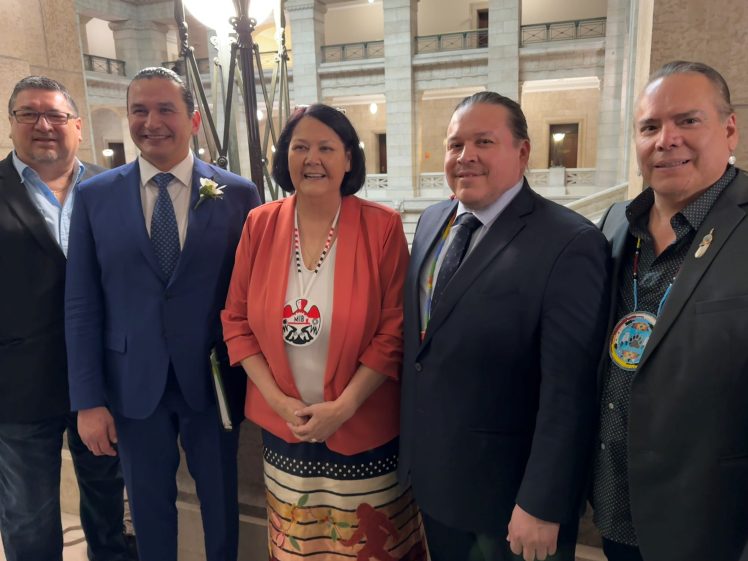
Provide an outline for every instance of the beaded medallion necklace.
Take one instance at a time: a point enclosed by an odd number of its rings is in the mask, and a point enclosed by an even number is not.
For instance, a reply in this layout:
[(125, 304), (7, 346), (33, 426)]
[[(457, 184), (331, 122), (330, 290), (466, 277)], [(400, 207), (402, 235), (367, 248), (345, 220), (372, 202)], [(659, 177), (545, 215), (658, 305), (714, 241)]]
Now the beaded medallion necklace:
[(309, 300), (310, 291), (331, 249), (340, 211), (340, 205), (332, 222), (323, 248), (307, 285), (305, 286), (303, 275), (303, 263), (298, 222), (298, 210), (295, 214), (295, 219), (293, 237), (294, 254), (300, 295), (286, 303), (283, 310), (282, 324), (284, 341), (289, 344), (296, 346), (304, 346), (313, 343), (317, 338), (321, 330), (323, 318), (318, 306)]

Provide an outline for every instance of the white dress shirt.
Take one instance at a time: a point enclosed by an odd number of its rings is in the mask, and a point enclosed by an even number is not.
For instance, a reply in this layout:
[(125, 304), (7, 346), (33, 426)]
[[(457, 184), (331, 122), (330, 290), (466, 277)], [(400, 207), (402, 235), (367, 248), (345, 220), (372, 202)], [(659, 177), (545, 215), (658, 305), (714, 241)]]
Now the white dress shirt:
[[(191, 193), (191, 187), (194, 157), (190, 150), (187, 157), (167, 172), (174, 175), (174, 178), (167, 187), (174, 209), (179, 234), (180, 248), (184, 247), (186, 237)], [(151, 222), (154, 208), (159, 191), (158, 186), (151, 180), (154, 176), (162, 172), (146, 160), (140, 155), (138, 159), (141, 181), (140, 192), (146, 227), (150, 237)]]
[[(464, 206), (462, 202), (458, 202), (455, 219), (466, 212), (472, 212), (482, 225), (473, 234), (464, 260), (466, 260), (472, 251), (483, 238), (499, 216), (520, 191), (524, 183), (524, 176), (516, 184), (502, 194), (490, 205), (480, 210), (471, 210)], [(434, 269), (433, 284), (435, 285), (444, 258), (450, 245), (455, 237), (456, 231), (452, 228), (440, 253), (436, 255), (438, 244), (435, 245), (427, 259), (424, 260), (424, 264), (419, 277), (419, 295), (421, 324), (422, 330), (428, 325), (428, 309), (433, 288), (429, 289), (428, 282), (432, 265), (436, 258), (436, 265)]]

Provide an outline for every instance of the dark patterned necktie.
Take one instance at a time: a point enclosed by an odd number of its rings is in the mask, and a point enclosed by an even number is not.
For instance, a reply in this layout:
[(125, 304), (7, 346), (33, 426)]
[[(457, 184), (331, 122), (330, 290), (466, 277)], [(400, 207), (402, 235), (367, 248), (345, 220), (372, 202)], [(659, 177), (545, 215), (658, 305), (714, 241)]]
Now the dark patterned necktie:
[(471, 213), (464, 213), (457, 218), (453, 227), (455, 230), (454, 238), (448, 248), (441, 265), (435, 286), (432, 294), (431, 307), (432, 315), (437, 306), (439, 301), (442, 296), (447, 285), (459, 267), (467, 252), (472, 235), (483, 223)]
[(159, 173), (152, 178), (153, 182), (158, 186), (159, 190), (152, 215), (151, 226), (151, 241), (156, 255), (162, 270), (168, 279), (170, 278), (176, 266), (180, 253), (179, 233), (174, 208), (167, 187), (174, 177), (171, 173)]

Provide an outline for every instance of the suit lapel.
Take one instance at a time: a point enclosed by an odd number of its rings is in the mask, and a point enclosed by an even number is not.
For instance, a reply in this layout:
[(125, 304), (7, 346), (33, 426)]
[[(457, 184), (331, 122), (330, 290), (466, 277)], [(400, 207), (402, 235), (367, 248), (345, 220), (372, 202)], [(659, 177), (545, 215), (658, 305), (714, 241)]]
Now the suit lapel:
[[(722, 196), (717, 200), (696, 234), (674, 283), (670, 294), (643, 353), (637, 372), (641, 372), (644, 365), (666, 335), (698, 285), (700, 280), (740, 222), (746, 217), (746, 212), (738, 205), (748, 203), (748, 183), (740, 171), (737, 177), (726, 189)], [(714, 228), (713, 241), (704, 255), (700, 259), (693, 256), (700, 242)]]
[(483, 238), (467, 257), (450, 281), (440, 301), (439, 307), (435, 310), (429, 323), (423, 345), (427, 344), (434, 332), (440, 328), (454, 307), (485, 268), (491, 264), (525, 225), (525, 221), (522, 217), (531, 212), (534, 206), (533, 194), (526, 182), (524, 186), (513, 200), (495, 221)]
[(454, 200), (443, 201), (433, 212), (427, 212), (422, 215), (416, 230), (412, 247), (411, 259), (409, 269), (409, 278), (405, 285), (406, 295), (405, 300), (408, 305), (408, 313), (417, 323), (416, 329), (405, 329), (406, 337), (411, 334), (418, 337), (420, 345), (420, 335), (422, 318), (420, 298), (420, 280), (423, 268), (442, 234), (450, 217), (454, 213), (458, 203)]
[(50, 232), (42, 215), (30, 197), (25, 187), (21, 182), (17, 172), (12, 162), (12, 155), (9, 155), (0, 165), (0, 177), (2, 181), (2, 196), (13, 213), (37, 241), (43, 250), (51, 255), (60, 265), (65, 266), (66, 260), (62, 251)]
[[(254, 283), (264, 283), (265, 287), (263, 293), (267, 301), (266, 309), (278, 311), (278, 319), (266, 320), (265, 325), (271, 326), (270, 335), (267, 339), (268, 349), (267, 355), (277, 357), (283, 366), (275, 375), (280, 377), (284, 383), (281, 387), (296, 388), (286, 351), (286, 345), (279, 322), (277, 328), (272, 321), (280, 321), (280, 313), (284, 309), (289, 279), (289, 265), (291, 258), (296, 199), (295, 195), (282, 200), (276, 221), (267, 224), (273, 224), (272, 235), (268, 237), (264, 232), (261, 237), (262, 247), (256, 250), (257, 257), (255, 263), (267, 263), (267, 270), (256, 274), (259, 279), (250, 281)], [(301, 398), (297, 388), (294, 397)]]
[[(125, 224), (125, 231), (134, 234), (135, 241), (149, 266), (154, 270), (155, 274), (165, 282), (167, 280), (156, 257), (146, 226), (145, 221), (141, 193), (141, 179), (138, 161), (135, 161), (123, 167), (119, 176), (123, 185), (122, 194), (124, 198), (126, 212), (122, 213)], [(115, 193), (119, 192), (115, 189)]]
[(184, 268), (188, 267), (190, 261), (194, 255), (199, 241), (205, 234), (208, 229), (218, 204), (225, 204), (225, 201), (204, 201), (199, 207), (195, 208), (199, 199), (200, 179), (205, 178), (213, 179), (215, 175), (215, 170), (195, 157), (190, 189), (190, 198), (188, 214), (187, 231), (184, 246), (171, 281), (176, 278)]

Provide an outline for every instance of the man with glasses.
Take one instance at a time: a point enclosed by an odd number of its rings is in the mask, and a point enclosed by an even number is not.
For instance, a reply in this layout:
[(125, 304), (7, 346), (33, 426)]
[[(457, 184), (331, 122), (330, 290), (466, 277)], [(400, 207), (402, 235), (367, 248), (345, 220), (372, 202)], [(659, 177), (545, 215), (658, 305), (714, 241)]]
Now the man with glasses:
[(37, 560), (61, 561), (63, 544), (60, 514), (60, 475), (63, 432), (67, 429), (69, 447), (78, 479), (81, 499), (80, 514), (92, 561), (123, 561), (129, 558), (123, 532), (123, 482), (117, 457), (97, 457), (89, 452), (76, 431), (76, 416), (69, 408), (63, 313), (64, 282), (70, 218), (74, 202), (74, 185), (87, 174), (76, 155), (81, 139), (81, 121), (74, 101), (61, 83), (46, 77), (30, 76), (17, 83), (9, 100), (9, 119), (14, 150), (0, 165), (0, 290), (4, 294), (0, 314), (0, 531), (7, 561)]

